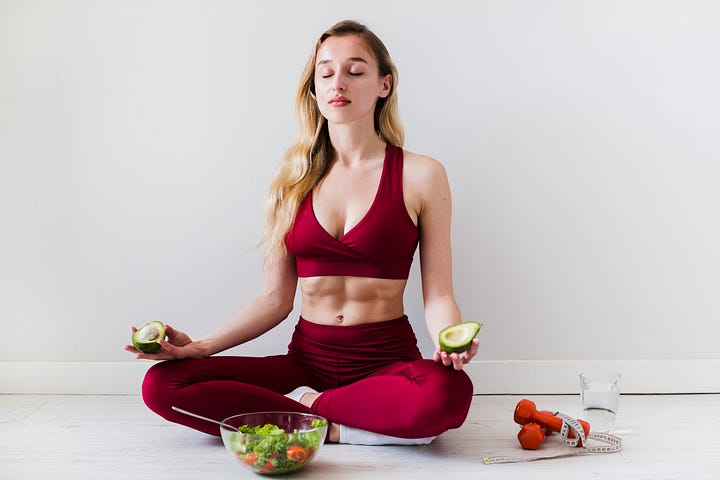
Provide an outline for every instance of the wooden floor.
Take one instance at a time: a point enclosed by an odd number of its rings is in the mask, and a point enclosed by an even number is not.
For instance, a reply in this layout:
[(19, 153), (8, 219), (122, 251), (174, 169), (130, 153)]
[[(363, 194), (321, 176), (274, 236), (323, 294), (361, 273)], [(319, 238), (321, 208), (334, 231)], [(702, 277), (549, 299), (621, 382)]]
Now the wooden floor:
[[(291, 477), (327, 479), (446, 479), (450, 478), (531, 479), (617, 478), (622, 479), (720, 479), (720, 436), (715, 432), (720, 420), (720, 395), (623, 396), (614, 432), (624, 440), (624, 450), (618, 453), (586, 455), (509, 464), (485, 465), (482, 460), (485, 455), (522, 453), (514, 439), (519, 427), (512, 422), (512, 413), (519, 396), (475, 396), (468, 420), (462, 428), (447, 433), (426, 446), (389, 446), (381, 447), (325, 445), (311, 465)], [(261, 477), (242, 469), (224, 449), (219, 440), (164, 421), (148, 411), (138, 396), (50, 396), (0, 395), (0, 480), (77, 479), (209, 479), (216, 480)], [(542, 409), (578, 416), (578, 396), (528, 396)], [(551, 449), (559, 447), (555, 434), (548, 440)]]

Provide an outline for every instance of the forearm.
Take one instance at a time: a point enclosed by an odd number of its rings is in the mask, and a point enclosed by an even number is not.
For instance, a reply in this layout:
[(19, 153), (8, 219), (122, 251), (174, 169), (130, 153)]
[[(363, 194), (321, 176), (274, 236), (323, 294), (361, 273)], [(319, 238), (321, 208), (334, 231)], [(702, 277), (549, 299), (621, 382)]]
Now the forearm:
[(286, 318), (292, 309), (292, 305), (285, 305), (277, 301), (270, 295), (262, 294), (250, 302), (236, 315), (228, 321), (199, 340), (197, 342), (202, 351), (204, 356), (209, 356), (239, 345), (258, 337), (273, 328)]
[(433, 355), (434, 360), (441, 363), (447, 367), (451, 367), (455, 370), (463, 370), (464, 366), (469, 363), (478, 352), (479, 344), (477, 339), (473, 339), (468, 349), (460, 353), (456, 352), (450, 353), (441, 350), (438, 339), (439, 333), (445, 327), (462, 322), (458, 306), (453, 297), (450, 295), (431, 302), (426, 302), (426, 320), (428, 329), (435, 347), (435, 351)]
[(452, 294), (446, 294), (425, 302), (425, 319), (428, 331), (435, 347), (439, 350), (438, 337), (439, 332), (445, 327), (459, 323), (462, 321), (460, 310), (454, 297)]

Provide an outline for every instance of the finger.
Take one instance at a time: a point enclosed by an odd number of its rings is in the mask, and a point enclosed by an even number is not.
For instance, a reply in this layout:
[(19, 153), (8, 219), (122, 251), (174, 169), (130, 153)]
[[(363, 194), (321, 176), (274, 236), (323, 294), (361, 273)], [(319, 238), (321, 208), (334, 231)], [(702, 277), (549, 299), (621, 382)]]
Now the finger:
[(470, 350), (472, 356), (476, 355), (479, 350), (479, 338), (478, 340), (477, 338), (473, 340)]
[(166, 329), (165, 332), (167, 336), (167, 341), (171, 342), (172, 345), (177, 346), (181, 346), (187, 344), (191, 342), (190, 338), (183, 332), (175, 329), (170, 326), (166, 325)]
[(172, 358), (179, 358), (183, 357), (181, 349), (177, 347), (171, 343), (164, 339), (159, 339), (157, 343), (159, 343), (161, 347), (158, 353), (160, 354), (164, 354), (165, 358), (169, 359)]
[(462, 370), (463, 364), (463, 362), (461, 356), (456, 353), (452, 353), (450, 357), (452, 361), (453, 368), (456, 370)]
[(165, 332), (168, 338), (176, 338), (185, 335), (182, 331), (176, 329), (169, 325), (166, 325)]
[(131, 329), (132, 333), (136, 332), (137, 330), (138, 329), (134, 326), (131, 326)]
[(134, 354), (136, 359), (150, 359), (145, 354), (136, 349), (132, 346), (131, 345), (127, 345), (124, 347), (124, 351), (125, 350), (133, 354)]
[(154, 353), (148, 353), (138, 352), (136, 356), (137, 359), (151, 360), (156, 361), (174, 359), (175, 357), (170, 354), (162, 349), (161, 349)]
[(463, 353), (462, 357), (463, 359), (463, 363), (469, 363), (472, 358), (476, 355), (479, 349), (479, 342), (476, 338), (472, 343), (470, 347), (467, 351)]
[(146, 360), (151, 360), (156, 361), (168, 359), (166, 357), (156, 354), (148, 354), (140, 352), (136, 355), (135, 359)]
[(457, 359), (453, 364), (453, 368), (456, 370), (461, 370), (465, 368), (465, 364), (469, 362), (470, 360), (471, 359), (467, 356), (467, 352), (464, 352), (462, 355), (458, 355)]

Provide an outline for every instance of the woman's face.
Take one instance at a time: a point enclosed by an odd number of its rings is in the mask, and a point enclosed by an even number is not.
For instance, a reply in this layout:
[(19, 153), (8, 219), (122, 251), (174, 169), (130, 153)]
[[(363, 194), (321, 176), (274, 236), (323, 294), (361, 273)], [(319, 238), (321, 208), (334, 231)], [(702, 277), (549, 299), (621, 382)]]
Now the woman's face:
[(364, 40), (356, 35), (349, 34), (341, 36), (331, 36), (322, 43), (317, 52), (314, 79), (317, 104), (321, 113), (330, 123), (347, 124), (360, 120), (369, 121), (373, 126), (375, 105), (379, 97), (386, 97), (390, 92), (392, 81), (391, 75), (380, 76), (377, 62)]

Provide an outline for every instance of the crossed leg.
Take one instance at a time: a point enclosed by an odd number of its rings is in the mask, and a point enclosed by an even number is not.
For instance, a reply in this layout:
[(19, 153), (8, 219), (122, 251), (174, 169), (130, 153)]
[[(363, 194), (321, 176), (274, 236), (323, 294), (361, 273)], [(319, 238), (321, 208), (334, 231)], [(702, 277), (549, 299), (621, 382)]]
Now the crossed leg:
[(283, 395), (299, 385), (310, 385), (316, 388), (324, 388), (323, 384), (287, 355), (265, 357), (247, 357), (219, 356), (202, 359), (192, 359), (165, 361), (154, 365), (147, 371), (142, 388), (143, 399), (149, 408), (167, 420), (213, 435), (219, 435), (218, 427), (210, 423), (172, 410), (172, 405), (200, 415), (219, 420), (241, 413), (272, 410), (311, 413), (309, 409)]
[[(339, 425), (381, 435), (403, 439), (419, 439), (433, 437), (462, 424), (468, 414), (472, 393), (472, 383), (465, 373), (453, 370), (431, 360), (418, 360), (398, 363), (382, 368), (370, 376), (338, 388), (329, 388), (287, 354), (267, 357), (239, 357), (221, 356), (204, 359), (177, 360), (158, 363), (149, 369), (143, 383), (143, 398), (148, 407), (166, 419), (212, 435), (219, 435), (216, 425), (175, 412), (171, 407), (176, 406), (201, 415), (219, 420), (241, 413), (271, 410), (295, 411), (320, 414), (336, 426), (330, 429), (330, 441), (340, 441)], [(283, 395), (303, 384), (323, 392), (314, 396), (310, 394), (304, 396), (300, 403)]]
[[(308, 393), (302, 397), (301, 402), (315, 413), (329, 419), (335, 424), (351, 428), (345, 430), (346, 436), (356, 440), (348, 443), (406, 443), (399, 439), (415, 439), (419, 441), (408, 443), (428, 443), (436, 436), (448, 430), (462, 425), (469, 410), (473, 388), (469, 377), (463, 372), (451, 369), (431, 360), (416, 360), (408, 362), (400, 362), (384, 368), (369, 377), (338, 388), (330, 389), (318, 394)], [(342, 442), (343, 427), (330, 430), (329, 440)], [(374, 436), (361, 434), (356, 430), (379, 434)]]

